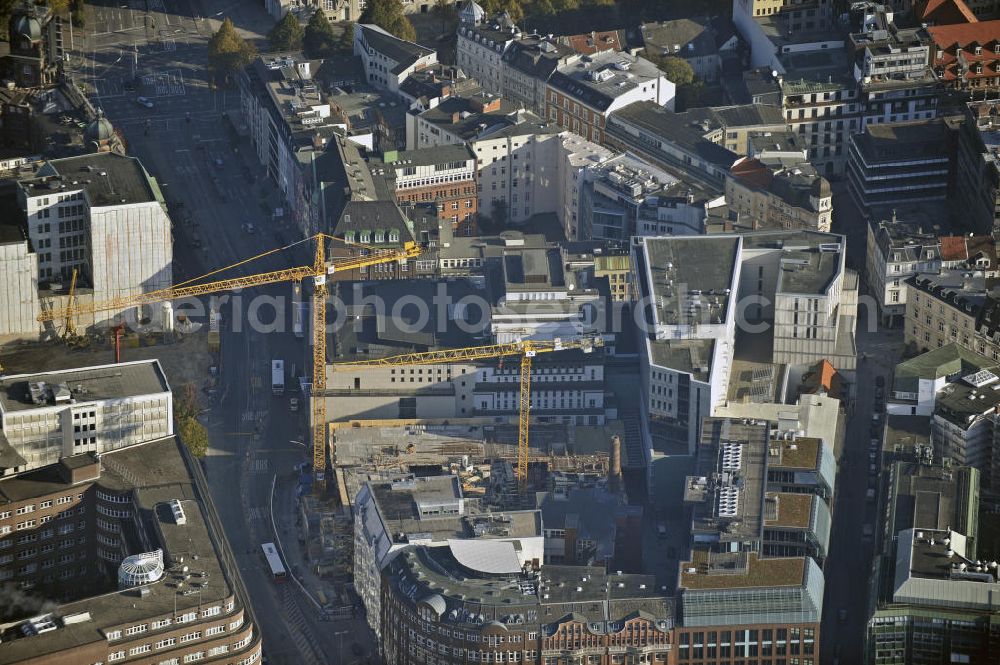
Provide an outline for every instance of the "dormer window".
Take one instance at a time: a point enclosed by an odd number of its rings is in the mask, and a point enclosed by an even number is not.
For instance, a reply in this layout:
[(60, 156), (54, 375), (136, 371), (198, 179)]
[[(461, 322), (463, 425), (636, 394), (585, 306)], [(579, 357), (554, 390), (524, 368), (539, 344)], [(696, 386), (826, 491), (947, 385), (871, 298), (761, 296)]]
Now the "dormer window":
[(384, 232), (380, 230), (376, 231), (375, 230), (374, 237), (375, 243), (384, 243)]
[(389, 242), (395, 243), (399, 242), (399, 235), (398, 231), (393, 230), (389, 232)]
[(370, 241), (370, 232), (366, 230), (367, 231), (359, 231), (359, 242), (363, 244), (368, 244)]
[(355, 242), (355, 233), (352, 229), (351, 231), (344, 231), (344, 238), (345, 242), (350, 243)]
[(974, 47), (974, 52), (976, 56), (982, 55), (982, 47), (978, 45)]

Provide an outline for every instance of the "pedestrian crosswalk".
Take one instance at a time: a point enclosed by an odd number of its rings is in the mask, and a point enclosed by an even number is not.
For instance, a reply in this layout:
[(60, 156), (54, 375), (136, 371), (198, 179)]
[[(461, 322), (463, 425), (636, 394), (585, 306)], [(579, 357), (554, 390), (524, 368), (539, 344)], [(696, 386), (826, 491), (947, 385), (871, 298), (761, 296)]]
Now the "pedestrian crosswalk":
[(265, 519), (265, 512), (263, 507), (256, 506), (252, 506), (247, 510), (247, 514), (248, 520), (251, 524)]
[(315, 647), (316, 641), (312, 634), (311, 628), (307, 623), (300, 606), (295, 596), (296, 594), (291, 585), (283, 585), (281, 593), (283, 603), (285, 610), (285, 617), (291, 629), (290, 633), (293, 641), (302, 657), (304, 662), (311, 663), (317, 663), (322, 662), (319, 657), (320, 650)]
[(270, 469), (270, 465), (267, 459), (258, 458), (253, 460), (251, 468), (253, 473), (262, 474), (268, 473)]

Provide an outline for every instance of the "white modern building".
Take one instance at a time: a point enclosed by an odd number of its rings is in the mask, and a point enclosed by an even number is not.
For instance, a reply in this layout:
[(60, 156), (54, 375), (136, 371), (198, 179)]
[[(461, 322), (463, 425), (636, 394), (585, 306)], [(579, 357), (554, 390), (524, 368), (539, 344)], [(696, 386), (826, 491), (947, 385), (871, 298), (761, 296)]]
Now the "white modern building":
[(150, 360), (33, 374), (8, 375), (0, 379), (0, 475), (8, 475), (55, 463), (62, 458), (83, 453), (104, 453), (173, 435), (173, 408), (171, 390), (158, 360)]
[[(10, 269), (29, 270), (4, 281), (7, 297), (16, 302), (7, 333), (23, 335), (37, 333), (41, 326), (29, 315), (37, 310), (36, 297), (47, 307), (61, 307), (67, 304), (63, 298), (75, 271), (77, 275), (78, 302), (111, 300), (169, 287), (172, 283), (172, 242), (171, 225), (159, 187), (137, 159), (112, 152), (104, 152), (44, 162), (34, 174), (19, 181), (16, 196), (32, 252), (15, 244), (6, 246)], [(84, 326), (116, 317), (121, 311), (103, 311), (77, 320), (77, 325)], [(41, 288), (32, 298), (25, 279)], [(21, 223), (12, 221), (11, 229)]]
[(354, 54), (360, 56), (367, 80), (374, 87), (386, 89), (398, 94), (400, 85), (412, 72), (438, 63), (436, 51), (393, 36), (377, 25), (369, 24), (356, 24), (354, 35)]

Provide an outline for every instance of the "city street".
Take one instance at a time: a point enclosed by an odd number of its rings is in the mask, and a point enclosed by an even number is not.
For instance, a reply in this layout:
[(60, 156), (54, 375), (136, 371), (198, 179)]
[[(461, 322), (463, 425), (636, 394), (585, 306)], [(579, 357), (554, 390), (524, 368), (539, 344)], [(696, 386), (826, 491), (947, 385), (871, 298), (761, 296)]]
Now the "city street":
[(878, 480), (870, 474), (868, 456), (876, 389), (876, 377), (883, 376), (889, 386), (892, 369), (902, 350), (902, 332), (898, 330), (871, 333), (858, 331), (858, 352), (867, 355), (866, 359), (859, 358), (854, 408), (848, 411), (844, 444), (840, 455), (832, 524), (830, 553), (825, 563), (824, 570), (826, 581), (821, 639), (821, 662), (846, 664), (863, 662), (862, 652), (867, 621), (871, 568), (874, 540), (863, 535), (864, 524), (877, 524), (876, 503), (867, 500), (866, 492)]
[[(183, 281), (299, 240), (270, 214), (280, 203), (273, 187), (255, 161), (248, 141), (239, 138), (227, 114), (238, 124), (240, 106), (237, 88), (211, 90), (205, 72), (207, 39), (227, 15), (247, 39), (260, 40), (273, 23), (256, 3), (173, 0), (119, 0), (88, 5), (87, 30), (75, 31), (69, 67), (77, 82), (85, 86), (89, 99), (122, 131), (130, 154), (138, 157), (163, 190), (174, 226), (175, 281)], [(223, 318), (219, 364), (220, 392), (206, 405), (211, 447), (204, 465), (218, 512), (240, 568), (263, 636), (268, 663), (288, 664), (359, 661), (350, 648), (357, 641), (369, 652), (364, 619), (326, 622), (298, 582), (275, 583), (260, 551), (262, 542), (295, 542), (295, 484), (293, 466), (311, 457), (300, 441), (308, 441), (306, 409), (291, 413), (288, 398), (299, 390), (294, 376), (308, 372), (307, 345), (291, 333), (289, 306), (282, 311), (286, 323), (273, 333), (260, 332), (247, 325), (247, 305), (254, 296), (265, 295), (290, 301), (291, 286), (283, 284), (229, 295), (233, 302), (221, 306)], [(309, 262), (313, 248), (308, 241), (218, 275), (226, 278)], [(272, 396), (270, 364), (272, 357), (286, 360), (288, 394)], [(291, 571), (306, 571), (309, 566), (296, 547), (287, 548)], [(261, 307), (260, 318), (268, 322), (275, 316), (270, 307)]]

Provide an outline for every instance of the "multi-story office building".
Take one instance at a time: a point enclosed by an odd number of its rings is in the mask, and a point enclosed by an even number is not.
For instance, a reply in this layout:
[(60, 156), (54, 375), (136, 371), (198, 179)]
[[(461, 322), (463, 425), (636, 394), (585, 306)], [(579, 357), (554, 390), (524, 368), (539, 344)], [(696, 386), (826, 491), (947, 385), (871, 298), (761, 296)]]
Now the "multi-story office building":
[(411, 550), (417, 545), (448, 549), (451, 542), (458, 549), (490, 548), (509, 544), (512, 553), (516, 543), (519, 565), (541, 565), (544, 555), (541, 514), (536, 510), (490, 512), (475, 499), (464, 498), (458, 476), (416, 477), (406, 474), (387, 482), (377, 481), (364, 483), (354, 502), (355, 551), (354, 556), (354, 585), (366, 608), (369, 624), (378, 636), (383, 634), (382, 571), (402, 550)]
[(540, 567), (525, 567), (513, 543), (451, 541), (448, 547), (417, 546), (401, 552), (383, 569), (380, 643), (385, 661), (405, 665), (425, 664), (430, 657), (443, 664), (498, 661), (540, 665), (558, 662), (591, 662), (605, 665), (624, 660), (657, 664), (673, 662), (673, 600), (656, 586), (654, 576), (610, 573), (599, 567), (547, 565)]
[(605, 51), (557, 68), (548, 79), (545, 112), (546, 119), (589, 140), (602, 145), (606, 144), (605, 129), (610, 114), (633, 103), (647, 101), (657, 106), (673, 109), (675, 87), (655, 65), (645, 59), (611, 51)]
[(171, 436), (173, 432), (173, 415), (170, 389), (159, 363), (153, 360), (36, 374), (7, 375), (0, 380), (0, 420), (3, 452), (0, 475), (7, 475), (28, 469), (55, 463), (61, 458), (86, 453), (100, 454), (145, 441)]
[(971, 103), (966, 112), (965, 120), (960, 128), (956, 162), (956, 201), (963, 211), (963, 231), (990, 235), (1000, 229), (1000, 125), (993, 115), (1000, 107), (997, 102)]
[[(825, 70), (813, 71), (804, 68), (789, 71), (786, 77), (781, 80), (782, 102), (786, 120), (792, 131), (799, 134), (808, 147), (808, 159), (822, 175), (842, 174), (846, 165), (848, 136), (860, 130), (860, 105), (859, 94), (852, 79), (830, 74)], [(833, 68), (839, 72), (845, 63), (838, 63)]]
[(856, 134), (851, 137), (847, 170), (847, 185), (853, 200), (860, 210), (870, 211), (875, 208), (944, 200), (952, 193), (957, 136), (953, 123), (942, 119), (934, 119), (899, 123), (869, 125), (864, 133)]
[(803, 662), (818, 663), (819, 633), (825, 584), (820, 565), (828, 546), (830, 518), (825, 500), (813, 493), (781, 493), (764, 491), (772, 437), (768, 421), (706, 418), (703, 423), (697, 474), (685, 479), (685, 503), (692, 505), (692, 549), (690, 559), (679, 564), (679, 600), (681, 620), (676, 632), (677, 662), (716, 663), (718, 658), (750, 657), (771, 665), (793, 656)]
[[(262, 642), (248, 600), (212, 505), (201, 470), (177, 439), (166, 437), (103, 453), (81, 453), (63, 457), (55, 464), (0, 480), (0, 580), (42, 593), (58, 601), (41, 613), (5, 626), (0, 662), (6, 664), (52, 662), (201, 662), (246, 665), (260, 661)], [(196, 593), (181, 593), (180, 584)]]
[[(4, 377), (0, 389), (0, 467), (0, 582), (51, 600), (41, 611), (19, 615), (17, 605), (4, 606), (3, 648), (0, 657), (2, 663), (147, 661), (154, 653), (157, 662), (202, 661), (232, 665), (255, 663), (261, 656), (261, 643), (242, 583), (217, 518), (200, 467), (173, 434), (172, 399), (163, 371), (156, 360)], [(181, 585), (197, 594), (179, 592)]]
[(604, 142), (611, 148), (631, 151), (686, 181), (693, 179), (707, 188), (722, 191), (727, 172), (739, 158), (738, 154), (718, 144), (714, 137), (718, 132), (710, 123), (699, 120), (685, 122), (681, 119), (685, 114), (677, 114), (651, 101), (635, 102), (613, 113), (608, 119)]
[(700, 421), (724, 400), (730, 377), (736, 328), (736, 303), (741, 271), (740, 250), (743, 240), (738, 236), (709, 236), (705, 237), (638, 238), (633, 241), (632, 264), (636, 299), (646, 304), (645, 330), (640, 343), (640, 378), (646, 398), (641, 405), (647, 442), (654, 448), (662, 449), (671, 444), (680, 444), (691, 453), (695, 451)]
[(426, 204), (435, 206), (438, 220), (450, 220), (453, 226), (466, 225), (475, 221), (478, 210), (478, 197), (476, 183), (476, 158), (466, 145), (447, 145), (426, 148), (421, 150), (383, 153), (382, 162), (370, 161), (368, 166), (384, 179), (394, 193), (397, 204)]
[(633, 241), (632, 265), (636, 298), (647, 304), (640, 350), (640, 376), (647, 400), (642, 403), (645, 440), (655, 448), (679, 442), (694, 452), (699, 422), (724, 403), (729, 385), (736, 331), (736, 300), (752, 303), (740, 307), (741, 322), (771, 326), (772, 336), (768, 361), (777, 364), (809, 364), (826, 359), (847, 371), (855, 368), (856, 274), (846, 269), (843, 236), (803, 231), (768, 231), (734, 235), (674, 238), (638, 238)]
[(312, 204), (312, 194), (318, 187), (313, 177), (313, 164), (322, 154), (334, 124), (340, 120), (332, 115), (330, 103), (315, 77), (323, 61), (308, 60), (301, 54), (262, 55), (242, 71), (238, 79), (243, 121), (247, 128), (258, 162), (281, 192), (294, 223), (305, 236), (320, 231), (319, 211)]
[(875, 6), (873, 11), (868, 11), (862, 19), (859, 32), (851, 34), (848, 48), (855, 54), (854, 79), (859, 89), (861, 117), (860, 128), (864, 129), (873, 124), (931, 119), (937, 116), (937, 78), (930, 66), (931, 38), (926, 28), (899, 28), (892, 21), (892, 13), (887, 14), (882, 6)]
[[(37, 264), (32, 276), (45, 291), (35, 296), (46, 298), (46, 305), (53, 306), (63, 285), (71, 280), (75, 270), (78, 274), (79, 300), (110, 300), (168, 287), (172, 284), (172, 248), (171, 225), (158, 185), (137, 159), (123, 156), (115, 152), (102, 152), (45, 162), (31, 175), (18, 181), (15, 196)], [(12, 333), (38, 332), (39, 324), (33, 320), (21, 319)], [(97, 323), (96, 317), (115, 317), (122, 313), (112, 311), (77, 319), (78, 327)], [(25, 278), (24, 274), (5, 280), (5, 287), (16, 285)], [(26, 313), (24, 304), (12, 310)], [(7, 224), (19, 224), (15, 218)]]
[(895, 462), (887, 475), (889, 484), (885, 501), (886, 521), (879, 533), (882, 542), (875, 547), (881, 554), (877, 559), (871, 594), (872, 613), (867, 624), (866, 662), (889, 665), (915, 664), (929, 665), (958, 660), (979, 665), (991, 662), (1000, 643), (1000, 631), (997, 627), (997, 609), (989, 598), (999, 592), (995, 566), (977, 560), (979, 495), (979, 476), (975, 469), (940, 463)]
[(995, 300), (990, 297), (984, 277), (976, 275), (965, 270), (942, 270), (939, 274), (917, 275), (906, 280), (906, 316), (904, 332), (906, 342), (918, 349), (929, 350), (954, 342), (981, 355), (1000, 359), (1000, 346), (994, 336), (996, 329)]
[(441, 100), (439, 104), (425, 110), (415, 109), (409, 112), (406, 123), (406, 144), (408, 151), (431, 146), (471, 142), (490, 135), (501, 128), (523, 122), (541, 122), (533, 113), (520, 111), (517, 105), (492, 93), (477, 88), (468, 90), (463, 96), (453, 95)]

